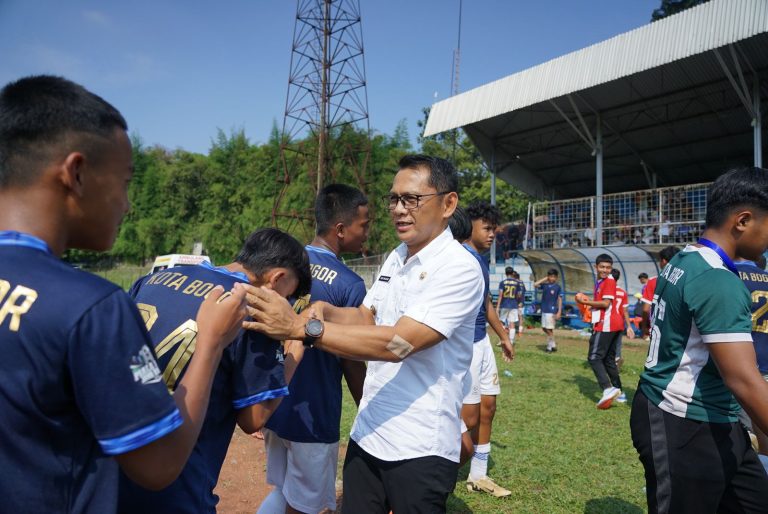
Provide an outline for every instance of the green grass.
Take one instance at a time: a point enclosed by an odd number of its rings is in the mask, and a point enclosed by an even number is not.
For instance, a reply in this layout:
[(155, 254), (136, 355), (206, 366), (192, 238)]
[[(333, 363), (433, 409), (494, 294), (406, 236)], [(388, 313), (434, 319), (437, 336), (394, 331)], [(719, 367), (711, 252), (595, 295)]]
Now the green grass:
[[(629, 427), (630, 405), (647, 351), (647, 343), (625, 342), (623, 353), (625, 360), (621, 375), (630, 403), (616, 404), (606, 412), (594, 408), (600, 392), (592, 371), (586, 362), (587, 338), (578, 336), (576, 332), (557, 332), (558, 352), (551, 354), (544, 353), (544, 338), (541, 330), (532, 330), (519, 337), (516, 344), (517, 358), (512, 364), (503, 362), (496, 346), (501, 386), (493, 428), (489, 476), (514, 492), (510, 498), (498, 499), (479, 493), (468, 493), (464, 487), (469, 465), (460, 470), (456, 488), (448, 503), (448, 512), (455, 513), (640, 513), (646, 510), (645, 504), (643, 471), (631, 442)], [(353, 402), (346, 396), (342, 421), (342, 436), (348, 434), (355, 411)], [(504, 376), (505, 369), (512, 373), (512, 377)]]
[(116, 267), (104, 270), (98, 270), (88, 269), (86, 270), (104, 278), (116, 284), (127, 291), (136, 280), (149, 272), (150, 266), (118, 266)]

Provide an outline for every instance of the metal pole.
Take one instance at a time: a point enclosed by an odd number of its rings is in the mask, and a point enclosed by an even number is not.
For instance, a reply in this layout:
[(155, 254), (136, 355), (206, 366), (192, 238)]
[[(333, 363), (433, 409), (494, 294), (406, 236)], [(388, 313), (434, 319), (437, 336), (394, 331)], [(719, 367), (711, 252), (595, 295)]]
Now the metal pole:
[(762, 138), (761, 129), (762, 121), (760, 97), (759, 80), (758, 76), (755, 73), (753, 84), (753, 109), (755, 117), (752, 122), (753, 126), (754, 144), (754, 165), (757, 167), (762, 167)]
[[(495, 160), (495, 143), (492, 147), (491, 160), (490, 164), (491, 172), (491, 197), (490, 201), (492, 206), (496, 206), (496, 183)], [(490, 262), (491, 266), (496, 266), (496, 242), (495, 237), (491, 246), (490, 253)]]
[(323, 28), (323, 56), (321, 82), (320, 115), (320, 119), (318, 139), (318, 159), (317, 182), (317, 195), (323, 187), (327, 155), (326, 148), (328, 135), (327, 130), (328, 92), (329, 69), (330, 65), (329, 61), (330, 43), (330, 8), (331, 0), (325, 0), (323, 12), (324, 13)]
[(596, 230), (596, 238), (597, 246), (602, 246), (603, 244), (603, 158), (601, 118), (598, 112), (596, 115), (597, 124), (596, 131), (596, 144), (595, 148), (596, 154)]

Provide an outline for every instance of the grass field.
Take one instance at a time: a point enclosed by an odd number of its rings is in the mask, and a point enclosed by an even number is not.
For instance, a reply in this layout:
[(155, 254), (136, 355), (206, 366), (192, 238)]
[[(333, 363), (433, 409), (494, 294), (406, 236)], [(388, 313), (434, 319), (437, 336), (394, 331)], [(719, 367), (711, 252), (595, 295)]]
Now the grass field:
[[(489, 475), (500, 484), (514, 491), (511, 497), (498, 499), (479, 493), (468, 493), (465, 487), (468, 465), (460, 471), (455, 493), (449, 498), (448, 513), (598, 513), (613, 514), (646, 512), (643, 471), (631, 442), (629, 427), (630, 404), (647, 351), (647, 342), (625, 342), (623, 353), (625, 360), (621, 376), (629, 400), (627, 404), (615, 404), (610, 410), (601, 411), (594, 408), (600, 392), (592, 371), (586, 361), (587, 339), (569, 331), (558, 331), (558, 351), (553, 354), (544, 353), (544, 337), (540, 330), (532, 330), (519, 337), (516, 345), (517, 357), (513, 364), (504, 363), (497, 351), (501, 388), (493, 430)], [(345, 400), (341, 434), (348, 434), (355, 411), (353, 403), (348, 395)]]

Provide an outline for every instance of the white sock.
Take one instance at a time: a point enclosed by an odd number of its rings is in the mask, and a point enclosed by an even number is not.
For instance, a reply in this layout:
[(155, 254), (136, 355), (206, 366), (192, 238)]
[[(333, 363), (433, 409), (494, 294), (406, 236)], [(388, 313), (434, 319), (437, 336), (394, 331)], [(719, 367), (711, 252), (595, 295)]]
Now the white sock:
[(509, 337), (511, 342), (514, 343), (516, 331), (514, 327), (513, 327), (509, 329)]
[(490, 442), (482, 445), (475, 445), (474, 449), (474, 453), (471, 460), (471, 465), (469, 475), (469, 480), (476, 480), (481, 478), (487, 476), (488, 460), (491, 448)]
[(271, 493), (264, 499), (256, 513), (259, 514), (284, 514), (286, 510), (287, 502), (280, 489), (281, 488), (275, 487)]

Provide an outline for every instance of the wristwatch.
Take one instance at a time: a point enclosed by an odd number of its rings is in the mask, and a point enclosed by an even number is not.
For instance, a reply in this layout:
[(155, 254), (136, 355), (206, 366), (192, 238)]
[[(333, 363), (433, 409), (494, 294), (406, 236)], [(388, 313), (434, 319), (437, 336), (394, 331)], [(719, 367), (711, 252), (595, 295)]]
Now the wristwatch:
[(311, 318), (307, 320), (305, 327), (305, 336), (303, 340), (304, 347), (312, 347), (317, 339), (323, 335), (324, 331), (324, 323), (320, 320), (315, 318)]

